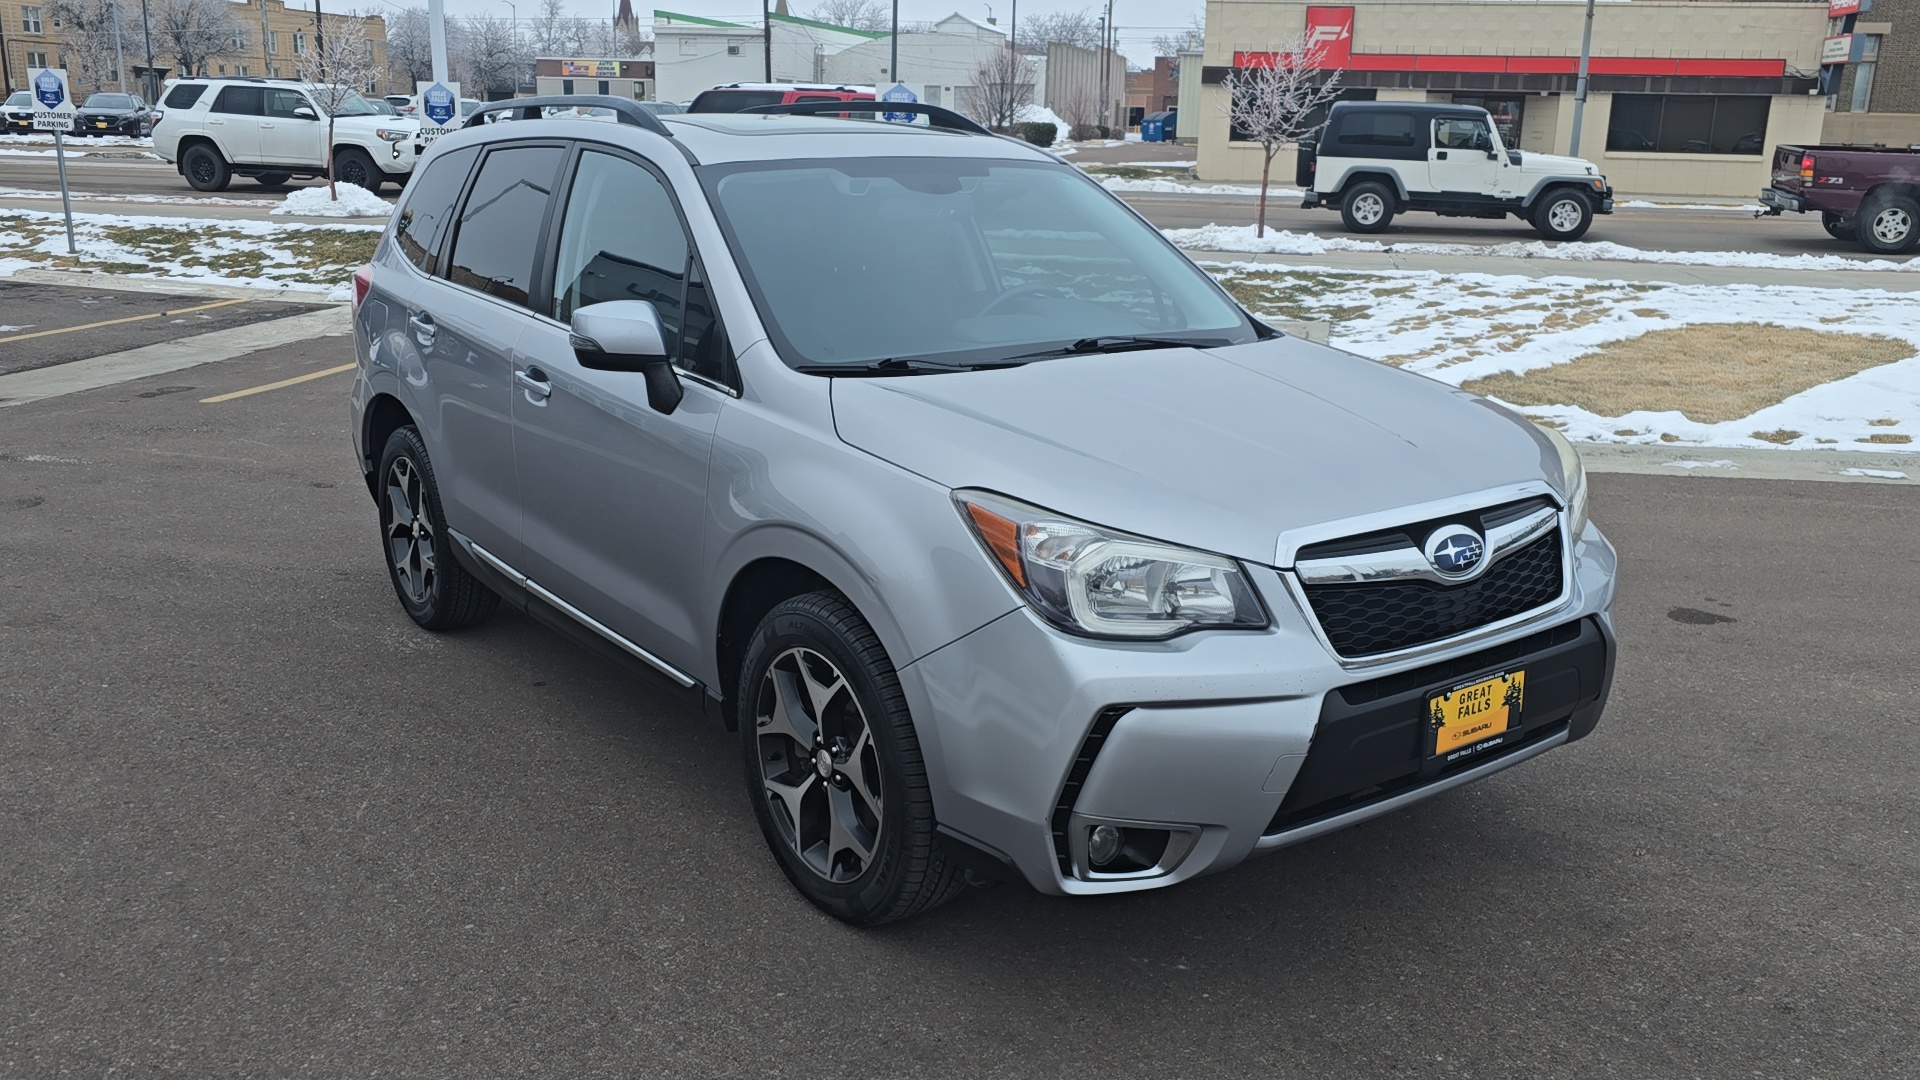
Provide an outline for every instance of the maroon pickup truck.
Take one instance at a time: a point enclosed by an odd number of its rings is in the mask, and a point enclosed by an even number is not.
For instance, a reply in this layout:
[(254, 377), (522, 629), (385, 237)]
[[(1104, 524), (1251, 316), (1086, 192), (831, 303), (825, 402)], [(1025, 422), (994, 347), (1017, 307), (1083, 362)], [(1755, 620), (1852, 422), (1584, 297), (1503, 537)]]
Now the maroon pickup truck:
[(1888, 255), (1910, 252), (1920, 240), (1920, 149), (1899, 149), (1876, 146), (1832, 145), (1779, 145), (1774, 152), (1769, 187), (1759, 194), (1770, 215), (1786, 212), (1820, 212), (1824, 228), (1837, 239), (1857, 240), (1867, 250)]

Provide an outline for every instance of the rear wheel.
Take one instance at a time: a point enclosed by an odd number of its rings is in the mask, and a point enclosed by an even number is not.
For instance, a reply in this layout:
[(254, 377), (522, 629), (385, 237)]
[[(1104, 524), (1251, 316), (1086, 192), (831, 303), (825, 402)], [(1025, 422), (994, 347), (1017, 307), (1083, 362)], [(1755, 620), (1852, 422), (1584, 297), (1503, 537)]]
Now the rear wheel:
[(345, 147), (336, 151), (334, 159), (335, 180), (348, 183), (377, 194), (385, 177), (365, 151), (356, 147)]
[(1395, 194), (1385, 185), (1377, 181), (1364, 181), (1348, 189), (1341, 203), (1342, 222), (1349, 231), (1365, 233), (1376, 233), (1386, 230), (1395, 215)]
[(280, 187), (288, 183), (291, 178), (291, 171), (275, 171), (256, 174), (254, 178), (258, 184), (264, 187)]
[(1583, 192), (1573, 188), (1560, 188), (1547, 193), (1535, 206), (1532, 222), (1536, 230), (1545, 240), (1572, 241), (1581, 237), (1590, 227), (1593, 215), (1591, 202)]
[(500, 597), (469, 574), (456, 558), (446, 526), (434, 471), (417, 430), (410, 426), (397, 429), (388, 439), (379, 463), (378, 505), (384, 552), (395, 593), (407, 615), (428, 630), (452, 630), (484, 621), (496, 611)]
[(815, 592), (781, 602), (764, 618), (749, 642), (737, 694), (746, 786), (767, 843), (789, 881), (812, 903), (847, 923), (867, 927), (907, 917), (943, 903), (964, 887), (964, 872), (948, 860), (937, 833), (924, 762), (895, 670), (875, 633), (848, 601), (833, 592)]
[(1920, 203), (1905, 194), (1883, 193), (1872, 197), (1863, 205), (1855, 223), (1859, 242), (1868, 250), (1884, 254), (1900, 254), (1911, 250), (1920, 239)]
[(196, 143), (183, 154), (181, 161), (182, 171), (190, 186), (196, 190), (204, 192), (215, 192), (225, 190), (230, 183), (231, 173), (229, 165), (214, 147), (205, 143)]
[(1836, 239), (1847, 241), (1854, 241), (1858, 239), (1858, 233), (1855, 224), (1851, 221), (1831, 212), (1822, 212), (1821, 219), (1823, 227), (1828, 234)]

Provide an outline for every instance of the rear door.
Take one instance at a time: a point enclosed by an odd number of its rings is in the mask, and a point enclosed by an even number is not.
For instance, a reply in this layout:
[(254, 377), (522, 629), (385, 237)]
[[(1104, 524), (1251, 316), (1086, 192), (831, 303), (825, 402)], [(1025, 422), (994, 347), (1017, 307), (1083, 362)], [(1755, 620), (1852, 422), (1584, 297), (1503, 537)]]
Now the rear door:
[[(268, 86), (264, 91), (266, 112), (261, 121), (260, 162), (275, 164), (324, 166), (327, 160), (325, 142), (325, 122), (312, 102), (298, 89)], [(297, 115), (297, 109), (307, 111), (307, 116)]]
[[(577, 154), (555, 222), (555, 248), (542, 313), (521, 338), (514, 362), (518, 385), (512, 399), (520, 489), (524, 503), (525, 571), (530, 578), (667, 663), (686, 671), (698, 667), (702, 550), (707, 512), (707, 474), (714, 430), (729, 394), (730, 364), (687, 232), (663, 176), (641, 158), (607, 148), (588, 148)], [(653, 304), (680, 372), (685, 396), (670, 414), (651, 408), (642, 374), (589, 369), (579, 364), (569, 340), (569, 321), (580, 308), (613, 300), (640, 300)]]
[(260, 126), (264, 111), (264, 89), (257, 85), (227, 85), (221, 87), (211, 107), (206, 121), (208, 133), (214, 140), (229, 163), (254, 164), (260, 160)]
[(1485, 117), (1443, 117), (1432, 119), (1432, 137), (1428, 152), (1430, 189), (1445, 195), (1464, 195), (1476, 197), (1491, 197), (1498, 188), (1501, 164), (1495, 152), (1491, 126)]
[(561, 143), (507, 143), (485, 147), (457, 214), (447, 227), (451, 237), (435, 265), (436, 277), (421, 283), (407, 303), (407, 333), (422, 357), (430, 444), (448, 524), (508, 563), (516, 564), (520, 553), (521, 506), (514, 464), (511, 406), (513, 349), (532, 320), (528, 302), (555, 179), (566, 150)]

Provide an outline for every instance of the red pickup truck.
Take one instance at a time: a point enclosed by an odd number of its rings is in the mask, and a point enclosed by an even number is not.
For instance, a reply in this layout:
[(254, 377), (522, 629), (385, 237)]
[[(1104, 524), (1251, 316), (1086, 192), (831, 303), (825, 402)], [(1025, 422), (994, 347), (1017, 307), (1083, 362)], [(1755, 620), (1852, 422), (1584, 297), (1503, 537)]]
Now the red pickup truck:
[(1776, 146), (1769, 185), (1759, 196), (1770, 216), (1786, 212), (1820, 212), (1825, 230), (1838, 239), (1858, 241), (1868, 251), (1885, 254), (1906, 253), (1920, 243), (1920, 149), (1846, 145)]

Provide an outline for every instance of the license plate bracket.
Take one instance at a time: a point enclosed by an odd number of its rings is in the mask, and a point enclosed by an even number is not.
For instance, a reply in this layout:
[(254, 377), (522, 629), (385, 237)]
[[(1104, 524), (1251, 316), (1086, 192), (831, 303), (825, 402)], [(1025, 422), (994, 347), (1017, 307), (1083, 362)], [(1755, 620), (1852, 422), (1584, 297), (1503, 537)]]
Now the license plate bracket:
[(1469, 680), (1428, 697), (1425, 748), (1429, 760), (1442, 765), (1486, 753), (1508, 742), (1518, 734), (1524, 697), (1524, 670), (1517, 670)]

